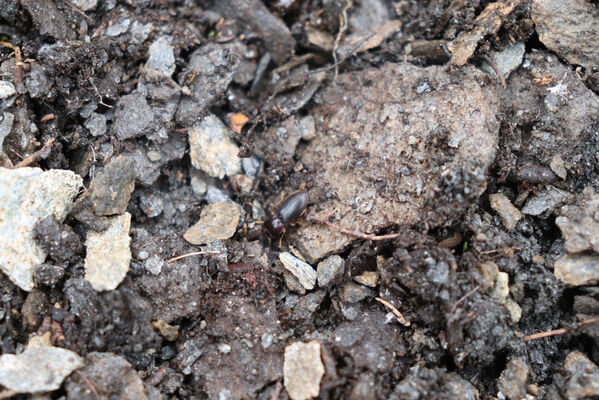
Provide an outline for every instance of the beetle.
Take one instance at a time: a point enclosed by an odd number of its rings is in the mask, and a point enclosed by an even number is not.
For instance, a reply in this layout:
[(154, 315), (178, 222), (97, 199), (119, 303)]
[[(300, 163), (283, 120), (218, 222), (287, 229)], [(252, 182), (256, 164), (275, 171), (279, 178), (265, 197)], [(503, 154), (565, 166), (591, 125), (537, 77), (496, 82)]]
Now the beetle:
[(290, 195), (281, 202), (269, 218), (265, 222), (264, 227), (271, 236), (278, 237), (284, 234), (287, 225), (296, 221), (304, 211), (308, 205), (309, 197), (307, 192), (303, 190), (299, 190)]

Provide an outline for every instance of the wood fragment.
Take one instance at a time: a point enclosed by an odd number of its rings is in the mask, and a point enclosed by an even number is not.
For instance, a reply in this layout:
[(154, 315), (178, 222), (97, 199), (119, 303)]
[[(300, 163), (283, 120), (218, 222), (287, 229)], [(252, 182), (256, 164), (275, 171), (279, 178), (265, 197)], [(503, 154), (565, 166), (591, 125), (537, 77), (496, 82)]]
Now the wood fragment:
[(403, 233), (397, 233), (381, 235), (375, 235), (347, 229), (333, 223), (313, 216), (309, 216), (305, 219), (310, 222), (314, 222), (325, 225), (344, 234), (367, 240), (378, 241), (388, 240), (395, 239), (401, 236)]
[(39, 160), (46, 158), (49, 154), (51, 146), (55, 140), (55, 138), (50, 138), (44, 145), (43, 147), (29, 156), (25, 158), (14, 166), (14, 168), (18, 168), (25, 167)]
[(185, 258), (194, 256), (199, 255), (216, 254), (220, 254), (220, 252), (218, 251), (196, 251), (198, 252), (193, 252), (174, 257), (166, 261), (168, 263), (179, 260)]
[(387, 301), (379, 297), (375, 297), (375, 300), (382, 304), (386, 307), (390, 309), (392, 313), (396, 316), (397, 321), (401, 324), (407, 327), (411, 325), (410, 321), (406, 320), (399, 310), (390, 303)]
[(585, 320), (579, 323), (574, 324), (574, 325), (571, 329), (565, 328), (561, 328), (553, 330), (538, 333), (525, 336), (523, 339), (524, 342), (526, 342), (543, 338), (560, 335), (567, 333), (571, 333), (576, 330), (586, 325), (595, 323), (599, 323), (599, 317), (597, 318), (593, 318)]

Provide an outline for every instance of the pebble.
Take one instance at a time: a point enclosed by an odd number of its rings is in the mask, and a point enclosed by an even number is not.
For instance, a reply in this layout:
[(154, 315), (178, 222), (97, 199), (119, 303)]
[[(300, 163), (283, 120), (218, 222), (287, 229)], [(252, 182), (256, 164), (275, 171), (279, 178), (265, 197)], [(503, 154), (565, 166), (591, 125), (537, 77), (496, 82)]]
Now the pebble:
[(561, 156), (556, 154), (552, 158), (550, 162), (550, 168), (558, 177), (562, 179), (566, 179), (567, 177), (567, 171), (565, 167), (565, 164)]
[(97, 6), (98, 0), (72, 0), (73, 5), (77, 7), (83, 11), (87, 11), (95, 9)]
[(126, 32), (131, 24), (131, 20), (129, 18), (125, 18), (115, 23), (111, 26), (106, 29), (105, 34), (110, 37), (116, 37)]
[(69, 208), (82, 185), (82, 178), (71, 171), (54, 169), (46, 171), (36, 168), (26, 168), (11, 169), (0, 168), (0, 268), (18, 287), (29, 292), (34, 287), (33, 274), (35, 266), (44, 262), (47, 254), (34, 240), (34, 228), (38, 222), (51, 215), (55, 216), (58, 220), (63, 221)]
[(299, 129), (302, 139), (306, 141), (310, 141), (316, 137), (315, 121), (313, 117), (309, 115), (310, 116), (303, 117), (299, 122)]
[(94, 177), (90, 187), (92, 204), (96, 215), (104, 216), (124, 213), (127, 208), (131, 195), (134, 189), (135, 179), (135, 172), (133, 162), (128, 158), (121, 155), (108, 163), (103, 170)]
[(517, 323), (521, 319), (522, 312), (521, 308), (517, 302), (509, 298), (509, 275), (505, 272), (500, 271), (496, 263), (492, 261), (487, 261), (480, 264), (479, 268), (484, 282), (484, 288), (490, 289), (490, 294), (493, 299), (507, 309), (513, 324)]
[(132, 93), (121, 98), (116, 105), (111, 129), (119, 140), (125, 140), (153, 133), (157, 125), (154, 120), (154, 114), (145, 97), (139, 93)]
[(497, 388), (499, 392), (497, 397), (501, 399), (501, 395), (510, 400), (520, 400), (526, 398), (527, 391), (526, 388), (526, 383), (530, 369), (529, 367), (523, 359), (518, 357), (510, 360), (497, 382)]
[(231, 238), (235, 233), (241, 217), (241, 207), (234, 203), (223, 202), (206, 205), (202, 210), (199, 221), (187, 230), (184, 235), (184, 239), (190, 243), (196, 245), (208, 244), (217, 240), (223, 240)]
[(497, 212), (502, 219), (504, 225), (508, 231), (513, 230), (518, 222), (522, 217), (521, 213), (511, 202), (504, 194), (500, 193), (496, 193), (489, 196), (491, 208)]
[[(497, 67), (506, 78), (516, 69), (519, 67), (523, 59), (525, 51), (525, 44), (522, 42), (516, 42), (499, 51), (492, 51), (489, 56), (495, 63)], [(485, 60), (482, 65), (482, 69), (489, 74), (496, 75), (494, 69)]]
[(564, 255), (554, 262), (554, 275), (568, 286), (573, 287), (578, 286), (582, 286), (597, 282), (599, 282), (599, 255)]
[(373, 271), (367, 271), (359, 275), (354, 277), (353, 279), (357, 282), (365, 286), (373, 288), (377, 286), (379, 277), (377, 273)]
[(328, 286), (341, 278), (344, 272), (344, 259), (337, 255), (333, 255), (318, 263), (317, 268), (317, 279), (319, 287), (324, 287)]
[(88, 231), (86, 243), (87, 253), (84, 264), (85, 272), (85, 278), (95, 291), (107, 291), (114, 290), (124, 279), (129, 269), (131, 260), (130, 239), (129, 233), (131, 220), (131, 216), (128, 212), (111, 218), (109, 228), (103, 232)]
[(194, 170), (195, 173), (191, 172), (191, 186), (192, 190), (196, 196), (200, 197), (204, 195), (206, 192), (208, 188), (208, 184), (207, 180)]
[(75, 370), (83, 366), (83, 362), (79, 355), (69, 350), (51, 346), (42, 346), (38, 347), (28, 346), (20, 355), (8, 354), (0, 355), (0, 384), (7, 389), (20, 393), (32, 393), (53, 391), (59, 389), (64, 379)]
[(107, 121), (106, 117), (102, 114), (92, 112), (90, 117), (85, 121), (84, 125), (93, 137), (103, 136), (106, 132), (107, 126)]
[(16, 90), (14, 86), (11, 82), (5, 81), (0, 81), (0, 100), (3, 100), (8, 98), (16, 94)]
[(345, 284), (339, 294), (342, 302), (352, 304), (357, 303), (364, 299), (373, 295), (372, 291), (368, 288), (364, 286), (350, 282)]
[(287, 392), (292, 400), (302, 400), (314, 398), (318, 396), (320, 392), (320, 382), (325, 373), (325, 369), (321, 359), (321, 344), (315, 340), (307, 343), (299, 342), (292, 343), (285, 348), (283, 372), (284, 374), (284, 385)]
[(175, 58), (173, 48), (168, 37), (161, 36), (152, 43), (149, 48), (149, 56), (145, 67), (157, 70), (169, 77), (174, 73), (176, 67), (175, 62)]
[(164, 203), (161, 197), (151, 194), (146, 195), (142, 195), (140, 198), (140, 208), (148, 217), (152, 218), (156, 217), (161, 214), (164, 209)]
[(570, 198), (571, 194), (567, 192), (549, 185), (546, 188), (540, 191), (532, 198), (527, 201), (526, 205), (522, 208), (521, 213), (529, 215), (537, 216), (547, 211), (553, 211), (567, 202)]
[(156, 275), (160, 274), (165, 264), (165, 262), (162, 258), (157, 255), (153, 255), (146, 260), (144, 261), (143, 265), (145, 269), (149, 272), (154, 275)]
[(206, 201), (210, 204), (219, 203), (225, 203), (223, 202), (233, 203), (229, 196), (225, 191), (211, 185), (206, 191), (206, 195), (205, 197)]
[(566, 397), (569, 399), (577, 399), (590, 398), (594, 396), (599, 396), (599, 367), (595, 364), (584, 354), (578, 351), (572, 351), (566, 358), (564, 367), (571, 375), (566, 385)]
[(64, 267), (46, 264), (39, 264), (34, 267), (33, 274), (33, 279), (35, 283), (44, 285), (49, 286), (53, 288), (60, 282), (66, 272)]
[(565, 240), (564, 247), (570, 253), (577, 253), (589, 250), (599, 253), (599, 218), (595, 218), (599, 213), (599, 196), (589, 187), (580, 194), (575, 204), (562, 207), (560, 216), (556, 218), (555, 222), (560, 229)]
[(256, 177), (260, 167), (260, 161), (257, 157), (253, 156), (252, 157), (246, 158), (242, 158), (241, 161), (242, 166), (243, 170), (247, 176), (253, 179)]
[(238, 156), (239, 148), (229, 136), (228, 132), (229, 128), (219, 119), (215, 115), (209, 114), (198, 124), (193, 126), (189, 131), (190, 157), (194, 167), (205, 172), (210, 176), (221, 179), (227, 176), (231, 176), (241, 173), (241, 160)]
[(13, 114), (8, 112), (4, 112), (1, 119), (0, 120), (0, 152), (3, 152), (3, 143), (4, 139), (11, 131), (14, 121), (14, 116)]
[(157, 320), (152, 322), (152, 327), (157, 330), (162, 337), (168, 341), (174, 341), (177, 339), (179, 332), (179, 326), (173, 326), (161, 320)]
[(307, 290), (312, 290), (315, 286), (316, 281), (317, 277), (316, 271), (308, 264), (300, 260), (287, 252), (282, 252), (279, 254), (279, 258), (286, 270), (287, 270), (296, 277), (303, 288)]

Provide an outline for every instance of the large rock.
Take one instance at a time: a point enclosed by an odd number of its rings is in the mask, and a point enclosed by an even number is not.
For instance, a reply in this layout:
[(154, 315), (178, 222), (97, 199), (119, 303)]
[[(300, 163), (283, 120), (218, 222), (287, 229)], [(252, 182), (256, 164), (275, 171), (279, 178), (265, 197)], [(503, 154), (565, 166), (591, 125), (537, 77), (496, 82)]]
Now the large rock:
[[(388, 64), (381, 67), (341, 75), (335, 85), (331, 85), (315, 95), (316, 104), (327, 104), (326, 114), (316, 113), (317, 131), (324, 132), (308, 144), (301, 161), (314, 173), (313, 181), (317, 183), (310, 196), (318, 204), (309, 212), (321, 218), (335, 217), (336, 223), (350, 229), (369, 232), (396, 224), (407, 225), (423, 222), (436, 226), (455, 221), (474, 200), (485, 190), (487, 169), (494, 159), (497, 147), (499, 125), (497, 120), (498, 104), (494, 87), (485, 83), (484, 74), (473, 67), (453, 71), (437, 66), (423, 68), (405, 64)], [(346, 246), (353, 239), (323, 226), (312, 224), (298, 230), (295, 241), (311, 263)]]
[(49, 216), (54, 216), (60, 221), (64, 220), (69, 208), (82, 185), (82, 178), (71, 171), (63, 170), (50, 170), (45, 172), (38, 168), (21, 168), (12, 170), (0, 168), (0, 269), (17, 285), (24, 290), (29, 291), (33, 288), (33, 270), (36, 265), (44, 262), (47, 252), (34, 241), (34, 230), (36, 223)]

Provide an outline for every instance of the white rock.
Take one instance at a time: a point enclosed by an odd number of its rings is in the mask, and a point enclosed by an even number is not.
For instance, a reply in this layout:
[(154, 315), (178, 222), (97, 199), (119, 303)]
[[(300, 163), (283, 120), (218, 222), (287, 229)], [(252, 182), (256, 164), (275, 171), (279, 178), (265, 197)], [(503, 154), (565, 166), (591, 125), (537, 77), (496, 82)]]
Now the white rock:
[(45, 260), (47, 254), (34, 240), (33, 231), (37, 222), (51, 215), (62, 221), (65, 217), (69, 208), (82, 185), (82, 178), (71, 171), (63, 170), (50, 170), (45, 172), (38, 168), (28, 168), (10, 169), (0, 168), (0, 269), (17, 285), (23, 290), (30, 291), (34, 285), (32, 277), (34, 267)]
[(570, 287), (588, 285), (599, 281), (599, 256), (595, 255), (564, 255), (554, 262), (554, 275), (560, 280)]
[(521, 213), (511, 202), (504, 194), (500, 193), (496, 193), (489, 196), (490, 204), (492, 209), (496, 211), (500, 216), (506, 229), (510, 231), (513, 230), (518, 222), (522, 217)]
[(111, 218), (111, 225), (106, 231), (102, 232), (89, 231), (86, 242), (87, 252), (84, 266), (85, 268), (85, 278), (96, 291), (101, 291), (114, 290), (122, 281), (125, 277), (129, 269), (131, 258), (130, 242), (131, 240), (129, 235), (131, 216), (128, 212), (125, 214)]
[(0, 81), (0, 100), (1, 100), (5, 99), (15, 94), (16, 90), (14, 86), (11, 82), (5, 81)]
[(175, 64), (175, 58), (172, 46), (171, 47), (170, 40), (166, 37), (160, 37), (151, 44), (149, 51), (149, 56), (145, 67), (157, 70), (170, 77), (174, 72), (176, 67)]
[(313, 398), (318, 396), (320, 391), (320, 382), (324, 374), (325, 369), (321, 359), (321, 344), (315, 340), (308, 343), (297, 342), (289, 345), (285, 348), (284, 359), (284, 385), (289, 395), (292, 400), (301, 400)]
[(8, 389), (21, 393), (32, 393), (52, 391), (59, 389), (64, 379), (73, 371), (83, 365), (82, 359), (75, 353), (66, 349), (49, 346), (43, 347), (28, 347), (20, 355), (5, 354), (0, 357), (0, 384)]
[(290, 272), (298, 279), (300, 283), (305, 289), (310, 290), (314, 288), (316, 282), (317, 274), (315, 270), (308, 264), (300, 260), (287, 252), (282, 252), (279, 254), (279, 258), (285, 268)]

